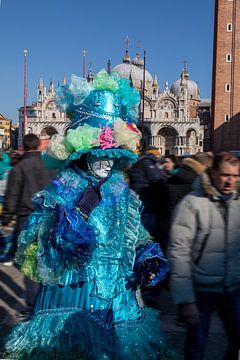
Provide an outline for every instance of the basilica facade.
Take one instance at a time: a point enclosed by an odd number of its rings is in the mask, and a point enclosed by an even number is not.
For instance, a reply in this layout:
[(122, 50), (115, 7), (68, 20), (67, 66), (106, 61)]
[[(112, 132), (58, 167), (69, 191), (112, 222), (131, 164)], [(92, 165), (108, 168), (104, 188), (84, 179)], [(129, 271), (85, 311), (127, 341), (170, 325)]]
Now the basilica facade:
[[(156, 75), (153, 76), (145, 69), (145, 79), (144, 100), (144, 107), (143, 100), (139, 109), (140, 117), (139, 127), (142, 132), (145, 145), (152, 145), (158, 147), (162, 155), (168, 154), (185, 155), (194, 154), (203, 150), (204, 138), (204, 127), (201, 122), (198, 109), (201, 102), (199, 89), (196, 83), (190, 79), (185, 65), (180, 78), (169, 87), (167, 81), (162, 92), (159, 86)], [(37, 101), (27, 108), (27, 116), (26, 133), (34, 133), (38, 135), (43, 142), (49, 140), (53, 134), (65, 134), (70, 125), (70, 120), (65, 112), (59, 109), (56, 104), (54, 87), (51, 81), (47, 92), (42, 79), (40, 79), (37, 90)], [(144, 64), (138, 52), (135, 58), (131, 59), (127, 49), (122, 62), (111, 69), (118, 73), (120, 77), (130, 79), (143, 96), (143, 80)], [(24, 110), (22, 106), (19, 110), (19, 125), (23, 124)], [(88, 74), (88, 81), (93, 81), (94, 75), (91, 69)]]
[[(180, 78), (169, 87), (166, 81), (163, 91), (160, 90), (156, 75), (153, 76), (145, 69), (144, 111), (144, 116), (140, 122), (140, 128), (143, 134), (145, 145), (152, 145), (158, 147), (162, 155), (169, 154), (183, 155), (194, 154), (203, 150), (204, 136), (204, 128), (198, 115), (198, 107), (201, 102), (199, 89), (196, 83), (190, 79), (185, 65)], [(143, 86), (142, 87), (143, 78), (144, 64), (138, 52), (135, 58), (131, 59), (127, 50), (121, 63), (111, 70), (116, 72), (122, 77), (131, 79), (134, 85), (142, 92)], [(140, 116), (143, 111), (143, 103), (140, 110)]]

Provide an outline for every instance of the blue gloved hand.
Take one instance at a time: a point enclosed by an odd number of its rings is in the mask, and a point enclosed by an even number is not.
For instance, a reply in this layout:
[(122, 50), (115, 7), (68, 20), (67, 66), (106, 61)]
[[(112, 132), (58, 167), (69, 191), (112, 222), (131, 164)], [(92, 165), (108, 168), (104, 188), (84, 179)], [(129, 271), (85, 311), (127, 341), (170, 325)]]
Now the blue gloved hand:
[(84, 191), (77, 205), (77, 210), (80, 211), (84, 218), (87, 219), (90, 215), (93, 209), (98, 205), (102, 198), (101, 196), (100, 189), (101, 185), (108, 179), (104, 178), (95, 185), (92, 184), (92, 180), (89, 180), (88, 185)]

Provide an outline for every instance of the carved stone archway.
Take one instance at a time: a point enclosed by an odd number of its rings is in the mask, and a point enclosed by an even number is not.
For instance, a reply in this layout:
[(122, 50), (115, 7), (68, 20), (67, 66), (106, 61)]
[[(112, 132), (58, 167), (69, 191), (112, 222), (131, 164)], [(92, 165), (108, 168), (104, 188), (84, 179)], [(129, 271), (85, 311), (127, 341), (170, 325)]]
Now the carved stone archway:
[(171, 127), (164, 127), (159, 130), (157, 138), (158, 146), (160, 149), (162, 155), (175, 154), (176, 150), (177, 141), (178, 135), (177, 131), (173, 128)]

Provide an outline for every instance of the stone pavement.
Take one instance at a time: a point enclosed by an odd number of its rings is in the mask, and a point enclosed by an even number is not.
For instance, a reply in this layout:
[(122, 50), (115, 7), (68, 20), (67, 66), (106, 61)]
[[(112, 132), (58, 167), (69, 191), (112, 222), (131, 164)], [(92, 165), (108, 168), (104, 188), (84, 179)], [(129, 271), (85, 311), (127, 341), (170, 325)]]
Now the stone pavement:
[[(15, 267), (5, 267), (0, 264), (0, 360), (5, 357), (1, 353), (3, 350), (3, 342), (4, 336), (8, 333), (12, 326), (21, 320), (20, 312), (27, 309), (24, 304), (24, 278), (20, 271)], [(175, 324), (176, 316), (176, 307), (171, 302), (170, 294), (166, 291), (162, 291), (160, 298), (160, 307), (162, 311), (161, 320), (161, 326), (163, 331), (164, 331), (170, 347), (181, 353), (184, 341), (184, 327), (180, 327)], [(211, 327), (207, 351), (206, 356), (206, 360), (210, 360), (214, 359), (219, 360), (223, 357), (224, 352), (226, 348), (226, 338), (220, 320), (215, 316), (214, 316)]]

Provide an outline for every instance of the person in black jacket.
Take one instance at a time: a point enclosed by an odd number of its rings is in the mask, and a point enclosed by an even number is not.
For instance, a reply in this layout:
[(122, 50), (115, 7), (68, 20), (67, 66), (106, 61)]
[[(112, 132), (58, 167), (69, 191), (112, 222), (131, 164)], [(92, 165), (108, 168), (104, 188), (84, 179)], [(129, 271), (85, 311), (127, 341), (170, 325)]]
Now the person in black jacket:
[(183, 197), (192, 191), (192, 187), (193, 183), (197, 176), (202, 174), (206, 167), (202, 164), (196, 159), (190, 158), (186, 158), (182, 161), (182, 165), (176, 173), (169, 177), (166, 183), (165, 182), (161, 205), (158, 220), (158, 229), (157, 240), (160, 244), (164, 252), (165, 252), (168, 243), (170, 226), (171, 226), (171, 219), (173, 210)]
[(158, 164), (160, 156), (159, 150), (153, 146), (148, 146), (141, 155), (139, 159), (128, 171), (129, 183), (129, 187), (136, 192), (139, 196), (143, 204), (142, 219), (142, 223), (152, 236), (155, 237), (156, 235), (156, 225), (157, 215), (159, 211), (159, 203), (161, 196), (161, 183), (165, 182), (168, 176), (159, 168)]
[(34, 134), (28, 134), (23, 137), (23, 145), (24, 153), (20, 162), (14, 166), (14, 168), (10, 171), (3, 206), (3, 210), (1, 218), (2, 229), (7, 232), (12, 223), (13, 219), (16, 218), (15, 236), (14, 237), (15, 241), (13, 246), (8, 255), (8, 259), (5, 259), (6, 266), (8, 261), (11, 261), (14, 257), (17, 245), (17, 238), (19, 234), (24, 228), (28, 217), (33, 210), (32, 199), (33, 194), (42, 190), (45, 186), (49, 184), (53, 174), (45, 168), (41, 155), (38, 149), (40, 142), (39, 138)]

